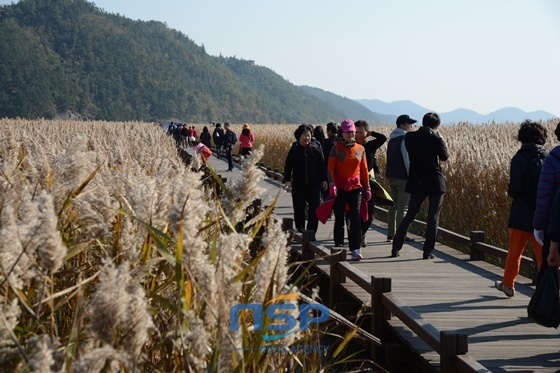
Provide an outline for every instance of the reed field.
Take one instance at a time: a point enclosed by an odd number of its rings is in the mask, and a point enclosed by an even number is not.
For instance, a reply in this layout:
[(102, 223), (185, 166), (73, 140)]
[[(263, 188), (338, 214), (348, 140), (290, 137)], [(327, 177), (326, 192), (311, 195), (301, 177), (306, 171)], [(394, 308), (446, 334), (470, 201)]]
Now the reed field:
[[(325, 355), (275, 354), (262, 352), (262, 336), (252, 331), (251, 312), (240, 312), (239, 330), (230, 330), (230, 309), (237, 304), (266, 304), (274, 298), (296, 293), (298, 289), (289, 278), (287, 236), (273, 220), (268, 209), (247, 221), (246, 209), (262, 192), (256, 183), (264, 176), (255, 164), (263, 154), (261, 149), (242, 166), (243, 178), (238, 182), (221, 185), (212, 172), (197, 172), (199, 158), (195, 159), (194, 168), (186, 167), (179, 157), (173, 140), (154, 124), (0, 119), (0, 168), (0, 365), (3, 371), (32, 372), (144, 372), (205, 371), (238, 372), (277, 371), (289, 366), (295, 371), (318, 371), (341, 359), (347, 342), (344, 338)], [(298, 331), (281, 340), (285, 344), (318, 342), (317, 330)], [(212, 179), (220, 186), (218, 193)], [(250, 255), (250, 247), (258, 253)]]

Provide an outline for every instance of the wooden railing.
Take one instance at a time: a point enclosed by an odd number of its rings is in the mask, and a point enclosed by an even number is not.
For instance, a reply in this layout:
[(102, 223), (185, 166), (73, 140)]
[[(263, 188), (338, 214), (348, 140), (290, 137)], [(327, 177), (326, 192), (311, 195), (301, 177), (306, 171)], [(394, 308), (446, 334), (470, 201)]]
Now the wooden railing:
[[(469, 248), (470, 261), (486, 260), (486, 255), (489, 255), (506, 260), (507, 254), (507, 250), (485, 243), (485, 231), (470, 231), (470, 238), (440, 227), (438, 230), (438, 238), (441, 242), (442, 239), (451, 246), (457, 245)], [(522, 255), (521, 260), (521, 267), (525, 269), (528, 273), (532, 273), (532, 277), (533, 284), (535, 284), (538, 269), (534, 260)], [(414, 220), (412, 226), (418, 229), (426, 231), (426, 222)], [(375, 210), (377, 214), (386, 220), (387, 210), (376, 206)]]
[[(301, 234), (293, 229), (293, 219), (285, 218), (281, 221), (283, 229), (289, 233), (292, 240), (301, 245), (301, 256), (303, 261), (313, 262), (316, 255), (329, 264), (329, 295), (328, 299), (329, 307), (333, 308), (339, 301), (341, 294), (341, 284), (349, 280), (353, 282), (365, 291), (371, 296), (371, 334), (383, 341), (392, 326), (388, 322), (394, 316), (404, 324), (436, 352), (440, 355), (440, 372), (490, 372), (486, 368), (468, 355), (468, 335), (450, 332), (439, 331), (391, 292), (391, 278), (368, 276), (346, 262), (346, 249), (335, 249), (327, 250), (324, 246), (314, 244), (315, 239), (313, 231), (305, 231)], [(372, 346), (374, 360), (383, 359), (382, 346)]]

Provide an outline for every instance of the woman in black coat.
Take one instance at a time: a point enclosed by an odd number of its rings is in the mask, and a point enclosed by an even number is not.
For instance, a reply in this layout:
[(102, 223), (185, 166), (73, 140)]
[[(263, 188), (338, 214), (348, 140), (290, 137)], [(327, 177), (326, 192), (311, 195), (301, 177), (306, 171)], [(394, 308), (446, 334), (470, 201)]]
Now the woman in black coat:
[(542, 245), (538, 243), (533, 234), (533, 219), (535, 212), (537, 190), (542, 164), (548, 153), (543, 146), (546, 142), (547, 130), (540, 124), (528, 120), (523, 122), (518, 133), (518, 140), (523, 144), (511, 160), (510, 179), (507, 193), (513, 199), (508, 224), (509, 230), (508, 253), (506, 259), (503, 281), (496, 281), (495, 287), (510, 297), (515, 295), (514, 284), (519, 272), (521, 257), (528, 241), (532, 240), (536, 260), (539, 268), (542, 262)]
[(286, 158), (284, 170), (284, 179), (286, 183), (286, 189), (292, 191), (292, 198), (293, 204), (295, 225), (297, 230), (302, 231), (305, 229), (305, 205), (308, 204), (308, 219), (307, 230), (317, 231), (318, 223), (318, 219), (315, 211), (320, 204), (321, 190), (327, 190), (327, 173), (326, 166), (324, 161), (322, 149), (318, 141), (312, 139), (312, 134), (313, 128), (309, 125), (303, 124), (298, 127), (294, 133), (296, 141), (292, 146)]
[(204, 127), (201, 134), (200, 135), (200, 142), (202, 143), (209, 148), (211, 147), (211, 134), (210, 134), (208, 129), (207, 126), (204, 126)]

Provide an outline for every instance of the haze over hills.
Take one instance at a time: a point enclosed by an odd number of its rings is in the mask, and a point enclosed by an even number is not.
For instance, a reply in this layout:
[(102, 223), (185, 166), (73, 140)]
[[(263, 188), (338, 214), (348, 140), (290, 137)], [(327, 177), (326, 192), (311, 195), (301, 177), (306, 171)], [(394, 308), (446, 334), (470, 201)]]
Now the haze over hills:
[[(444, 124), (449, 124), (461, 122), (467, 122), (477, 124), (496, 122), (496, 123), (505, 122), (521, 122), (527, 119), (538, 121), (556, 118), (556, 115), (541, 110), (530, 112), (526, 112), (518, 108), (512, 107), (508, 107), (497, 110), (486, 115), (481, 114), (469, 109), (461, 108), (449, 112), (439, 113)], [(407, 100), (397, 101), (389, 103), (375, 99), (359, 99), (358, 101), (366, 107), (371, 110), (381, 114), (394, 115), (407, 114), (420, 121), (424, 114), (434, 110), (423, 107), (411, 101)]]

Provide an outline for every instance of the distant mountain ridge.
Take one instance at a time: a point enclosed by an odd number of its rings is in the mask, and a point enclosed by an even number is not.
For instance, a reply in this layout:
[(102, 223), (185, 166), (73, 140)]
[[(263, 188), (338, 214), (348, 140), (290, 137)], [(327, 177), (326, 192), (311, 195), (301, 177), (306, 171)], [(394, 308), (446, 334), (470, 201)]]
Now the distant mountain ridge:
[(380, 114), (369, 109), (355, 100), (338, 95), (334, 93), (317, 88), (303, 85), (298, 87), (307, 93), (310, 94), (327, 103), (340, 112), (346, 117), (356, 120), (365, 120), (372, 124), (383, 124), (394, 123), (396, 119), (396, 115), (388, 115)]
[[(461, 122), (467, 122), (475, 124), (489, 123), (494, 122), (498, 123), (505, 122), (513, 122), (517, 123), (528, 119), (536, 121), (556, 118), (557, 116), (542, 110), (537, 111), (527, 112), (515, 107), (507, 107), (492, 112), (486, 115), (481, 114), (469, 109), (461, 108), (449, 112), (439, 113), (443, 124), (449, 124)], [(393, 115), (407, 114), (420, 121), (424, 114), (430, 111), (435, 111), (432, 109), (426, 108), (408, 100), (395, 101), (390, 103), (375, 99), (358, 99), (357, 101), (369, 109), (381, 114)]]

